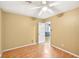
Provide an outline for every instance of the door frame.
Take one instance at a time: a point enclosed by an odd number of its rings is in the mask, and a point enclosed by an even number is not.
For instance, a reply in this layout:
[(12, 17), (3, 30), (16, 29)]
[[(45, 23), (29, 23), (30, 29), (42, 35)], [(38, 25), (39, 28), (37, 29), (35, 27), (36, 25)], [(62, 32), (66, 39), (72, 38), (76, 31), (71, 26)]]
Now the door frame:
[[(38, 40), (39, 42), (38, 36), (39, 38), (38, 34), (39, 36), (38, 31), (39, 29), (38, 26), (39, 21), (37, 24), (37, 28), (36, 39), (36, 44), (39, 44)], [(53, 28), (51, 20), (47, 20), (49, 21), (44, 21), (46, 22), (50, 21), (51, 22), (50, 26), (51, 28), (51, 36), (50, 41), (50, 45), (52, 45), (52, 26)], [(44, 23), (43, 21), (42, 23)]]
[[(39, 39), (39, 23), (44, 23), (45, 26), (45, 22), (38, 22), (37, 27), (37, 35), (38, 33), (37, 39), (37, 43), (40, 44)], [(42, 43), (42, 42), (41, 41), (41, 43)]]

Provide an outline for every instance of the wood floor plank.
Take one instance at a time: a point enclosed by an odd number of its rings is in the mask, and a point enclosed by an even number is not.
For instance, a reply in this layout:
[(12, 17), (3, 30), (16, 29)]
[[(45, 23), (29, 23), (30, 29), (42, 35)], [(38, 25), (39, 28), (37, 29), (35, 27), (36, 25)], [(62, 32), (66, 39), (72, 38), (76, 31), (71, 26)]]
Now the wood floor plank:
[(75, 56), (71, 55), (60, 50), (48, 45), (42, 44), (36, 44), (38, 45), (33, 45), (20, 48), (12, 50), (5, 52), (2, 54), (2, 58), (75, 58)]

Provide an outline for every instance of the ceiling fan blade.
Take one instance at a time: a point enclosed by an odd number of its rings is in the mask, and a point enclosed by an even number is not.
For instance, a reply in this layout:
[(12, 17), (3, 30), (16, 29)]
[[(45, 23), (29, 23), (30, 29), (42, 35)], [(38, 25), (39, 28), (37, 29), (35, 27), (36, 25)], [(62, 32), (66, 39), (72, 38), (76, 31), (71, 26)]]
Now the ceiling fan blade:
[(55, 6), (60, 4), (61, 3), (56, 2), (54, 3), (49, 4), (49, 7)]
[(42, 8), (38, 15), (40, 15), (38, 16), (42, 15), (43, 11), (44, 13), (44, 8)]
[(32, 7), (34, 8), (30, 8), (33, 9), (38, 9), (42, 7)]

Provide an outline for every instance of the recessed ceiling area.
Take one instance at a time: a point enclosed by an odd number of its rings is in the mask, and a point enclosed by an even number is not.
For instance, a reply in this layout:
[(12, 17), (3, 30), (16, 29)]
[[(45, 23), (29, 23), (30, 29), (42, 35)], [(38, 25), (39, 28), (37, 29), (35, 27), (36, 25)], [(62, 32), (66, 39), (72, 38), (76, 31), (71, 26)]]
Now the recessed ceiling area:
[(79, 7), (79, 1), (0, 1), (0, 7), (3, 11), (8, 12), (19, 14), (27, 16), (30, 16), (43, 19), (56, 15), (60, 13), (65, 12), (69, 10), (74, 9), (78, 7)]

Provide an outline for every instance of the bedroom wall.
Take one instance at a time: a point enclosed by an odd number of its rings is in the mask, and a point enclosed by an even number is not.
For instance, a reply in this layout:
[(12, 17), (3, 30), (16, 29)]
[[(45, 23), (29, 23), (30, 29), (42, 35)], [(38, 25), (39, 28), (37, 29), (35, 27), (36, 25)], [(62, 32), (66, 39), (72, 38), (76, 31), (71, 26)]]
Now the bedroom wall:
[(2, 17), (3, 15), (2, 28), (3, 29), (2, 33), (3, 31), (2, 36), (2, 50), (4, 50), (17, 47), (29, 44), (36, 43), (37, 35), (37, 23), (39, 22), (37, 18), (37, 20), (31, 17), (20, 15), (6, 12), (3, 12)]
[(75, 9), (65, 12), (63, 15), (58, 16), (60, 15), (58, 15), (51, 17), (50, 17), (52, 24), (52, 44), (59, 47), (69, 51), (71, 52), (79, 55), (79, 8)]

